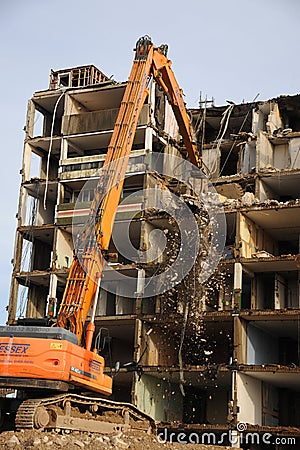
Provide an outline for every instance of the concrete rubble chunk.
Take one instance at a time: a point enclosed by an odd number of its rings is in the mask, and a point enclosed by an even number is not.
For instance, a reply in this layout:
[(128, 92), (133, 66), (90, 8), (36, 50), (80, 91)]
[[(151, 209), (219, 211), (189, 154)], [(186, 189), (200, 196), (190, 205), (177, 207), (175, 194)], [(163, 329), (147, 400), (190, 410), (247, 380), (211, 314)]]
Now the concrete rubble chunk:
[(61, 447), (66, 445), (67, 444), (66, 440), (65, 440), (61, 438), (57, 438), (55, 441), (55, 443), (56, 445)]
[(113, 437), (120, 438), (123, 436), (123, 432), (121, 431), (118, 432), (113, 435)]
[(18, 437), (14, 435), (7, 441), (7, 445), (10, 447), (13, 447), (21, 444), (20, 443), (20, 442), (18, 438), (16, 438)]
[(129, 444), (128, 444), (122, 440), (118, 437), (117, 436), (113, 436), (111, 439), (111, 444), (116, 447), (123, 448), (125, 449), (129, 447)]
[(104, 435), (105, 436), (102, 436), (103, 441), (106, 442), (110, 442), (110, 438), (109, 437)]
[(79, 440), (75, 440), (74, 443), (74, 445), (76, 445), (81, 448), (83, 448), (86, 446)]

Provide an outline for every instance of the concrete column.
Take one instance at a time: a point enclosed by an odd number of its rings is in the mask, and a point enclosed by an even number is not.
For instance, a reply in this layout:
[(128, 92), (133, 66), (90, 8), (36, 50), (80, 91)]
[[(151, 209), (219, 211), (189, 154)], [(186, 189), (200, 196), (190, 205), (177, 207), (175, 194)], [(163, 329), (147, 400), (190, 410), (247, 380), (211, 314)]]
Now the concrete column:
[(47, 299), (47, 315), (48, 317), (52, 317), (56, 315), (57, 297), (56, 295), (57, 291), (57, 275), (53, 273), (51, 273), (50, 278), (49, 289), (49, 293)]
[[(218, 310), (221, 311), (226, 309), (226, 305), (225, 296), (224, 287), (222, 286), (220, 286), (218, 302)], [(202, 301), (202, 310), (204, 310), (204, 305)]]
[(156, 82), (152, 80), (151, 85), (149, 90), (149, 94), (150, 114), (150, 119), (151, 123), (155, 124), (155, 119), (154, 115), (155, 109), (155, 92)]
[(8, 305), (8, 319), (7, 323), (11, 325), (12, 324), (13, 324), (16, 318), (17, 303), (18, 301), (19, 284), (15, 276), (13, 276), (12, 279), (10, 287), (10, 297)]
[(61, 143), (61, 150), (60, 159), (63, 160), (67, 159), (68, 155), (68, 142), (66, 138), (62, 138)]
[[(154, 120), (154, 115), (153, 117), (155, 105), (155, 84), (156, 83), (152, 82), (149, 90), (149, 94), (150, 98), (149, 97), (150, 117), (150, 121), (153, 122)], [(153, 133), (153, 129), (151, 127), (147, 126), (145, 132), (145, 149), (151, 152), (152, 150)]]
[(24, 146), (23, 157), (22, 176), (22, 182), (26, 181), (30, 179), (30, 174), (31, 160), (31, 156), (32, 150), (30, 145), (26, 142), (25, 142)]
[(241, 307), (242, 284), (242, 264), (238, 262), (234, 264), (234, 281), (233, 302), (233, 307), (236, 308), (240, 309)]
[(152, 147), (153, 133), (153, 129), (151, 127), (147, 126), (145, 132), (145, 149), (150, 152), (152, 151)]
[(137, 269), (138, 271), (137, 284), (136, 291), (135, 296), (136, 294), (136, 304), (135, 306), (136, 310), (136, 314), (141, 314), (142, 310), (142, 300), (144, 292), (145, 282), (145, 270), (143, 269)]
[(34, 129), (35, 109), (35, 105), (32, 99), (28, 101), (27, 113), (25, 131), (26, 135), (26, 139), (33, 138), (34, 136)]
[[(135, 326), (134, 347), (134, 353), (133, 357), (134, 361), (139, 361), (141, 353), (142, 339), (143, 322), (140, 320), (138, 318), (135, 322)], [(138, 374), (134, 371), (133, 378), (131, 389), (131, 400), (132, 404), (137, 405), (136, 388), (138, 381)]]

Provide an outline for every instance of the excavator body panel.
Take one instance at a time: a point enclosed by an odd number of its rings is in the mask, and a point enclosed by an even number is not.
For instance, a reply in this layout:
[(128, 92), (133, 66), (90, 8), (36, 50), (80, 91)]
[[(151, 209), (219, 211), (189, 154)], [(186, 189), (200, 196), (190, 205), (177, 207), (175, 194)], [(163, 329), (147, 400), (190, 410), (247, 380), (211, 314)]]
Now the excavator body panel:
[[(87, 350), (76, 343), (76, 336), (58, 328), (39, 328), (33, 332), (26, 327), (0, 327), (0, 385), (2, 380), (6, 387), (8, 378), (11, 388), (14, 384), (14, 379), (28, 380), (28, 387), (33, 379), (55, 381), (59, 391), (60, 381), (64, 386), (68, 384), (77, 386), (82, 389), (91, 390), (103, 395), (110, 395), (112, 391), (112, 378), (104, 374), (104, 358), (92, 351)], [(18, 329), (15, 335), (12, 328)], [(48, 386), (56, 386), (53, 382)], [(16, 389), (19, 383), (16, 382)]]

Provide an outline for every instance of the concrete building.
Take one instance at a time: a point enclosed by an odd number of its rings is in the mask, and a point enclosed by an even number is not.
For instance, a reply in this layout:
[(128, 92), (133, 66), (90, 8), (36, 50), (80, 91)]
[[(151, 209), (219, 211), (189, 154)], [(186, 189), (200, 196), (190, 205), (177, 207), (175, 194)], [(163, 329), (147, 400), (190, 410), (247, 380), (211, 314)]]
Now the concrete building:
[[(170, 107), (153, 81), (139, 120), (123, 192), (124, 203), (119, 206), (115, 226), (115, 235), (120, 237), (130, 220), (130, 235), (133, 246), (141, 250), (149, 249), (151, 230), (164, 230), (169, 244), (168, 252), (140, 266), (119, 253), (112, 242), (112, 260), (104, 274), (109, 290), (101, 290), (96, 319), (97, 330), (102, 329), (103, 347), (109, 373), (119, 360), (122, 368), (114, 377), (114, 399), (130, 401), (174, 430), (183, 422), (185, 429), (214, 432), (219, 436), (242, 422), (254, 431), (287, 437), (300, 434), (300, 310), (299, 275), (300, 187), (300, 96), (282, 97), (268, 101), (218, 107), (201, 104), (201, 108), (190, 111), (203, 162), (203, 168), (219, 195), (226, 213), (227, 231), (224, 255), (215, 274), (201, 286), (194, 270), (171, 290), (145, 299), (139, 281), (144, 270), (150, 275), (166, 267), (167, 260), (178, 247), (177, 229), (169, 216), (147, 211), (147, 198), (131, 194), (139, 190), (160, 187), (193, 203), (192, 211), (197, 215), (204, 247), (209, 238), (205, 234), (205, 215), (193, 199), (192, 190), (173, 179), (167, 179), (150, 170), (153, 154), (172, 155), (185, 160), (186, 155), (181, 145), (175, 118)], [(51, 72), (49, 89), (34, 94), (28, 105), (13, 272), (8, 310), (10, 324), (47, 317), (49, 303), (61, 301), (73, 251), (72, 226), (84, 223), (93, 193), (87, 181), (96, 178), (103, 161), (126, 84), (113, 82), (93, 65)], [(114, 271), (135, 278), (136, 297), (126, 297), (113, 276)]]

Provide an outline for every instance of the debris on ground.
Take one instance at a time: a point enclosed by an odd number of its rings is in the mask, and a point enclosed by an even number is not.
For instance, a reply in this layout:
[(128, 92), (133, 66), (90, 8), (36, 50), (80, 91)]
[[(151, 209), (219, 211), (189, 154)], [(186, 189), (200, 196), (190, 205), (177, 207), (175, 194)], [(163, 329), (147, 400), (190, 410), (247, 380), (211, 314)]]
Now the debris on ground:
[(50, 448), (54, 450), (62, 449), (69, 450), (91, 449), (96, 450), (122, 449), (135, 450), (161, 450), (165, 449), (180, 450), (228, 450), (232, 448), (228, 446), (207, 445), (197, 444), (181, 444), (173, 442), (160, 443), (155, 435), (149, 435), (142, 431), (130, 431), (126, 433), (119, 432), (109, 436), (95, 433), (81, 432), (75, 431), (66, 433), (63, 431), (55, 431), (22, 430), (17, 432), (9, 431), (5, 431), (0, 434), (0, 449), (31, 450), (37, 449), (40, 450), (46, 450)]

